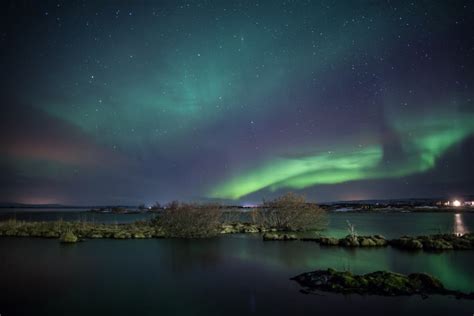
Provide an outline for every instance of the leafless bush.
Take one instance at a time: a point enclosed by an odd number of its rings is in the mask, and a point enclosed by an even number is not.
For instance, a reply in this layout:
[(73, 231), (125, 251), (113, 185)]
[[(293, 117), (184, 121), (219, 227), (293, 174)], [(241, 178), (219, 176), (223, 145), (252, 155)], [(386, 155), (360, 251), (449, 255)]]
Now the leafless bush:
[(348, 226), (348, 230), (347, 228), (350, 237), (353, 239), (356, 239), (358, 235), (358, 234), (355, 228), (355, 225), (351, 224), (349, 220), (346, 220)]
[(242, 211), (234, 209), (226, 209), (228, 210), (224, 210), (222, 213), (221, 219), (222, 223), (228, 224), (241, 222), (242, 214), (243, 214)]
[(324, 229), (327, 225), (326, 212), (313, 203), (307, 203), (304, 196), (297, 195), (293, 193), (288, 193), (271, 201), (264, 201), (262, 208), (251, 214), (251, 219), (267, 228), (274, 228), (278, 230), (295, 231), (320, 230)]
[(219, 233), (221, 212), (218, 204), (196, 204), (180, 203), (174, 202), (171, 207), (164, 209), (155, 222), (155, 223), (161, 227), (167, 236), (171, 237), (190, 238), (202, 238), (215, 236)]

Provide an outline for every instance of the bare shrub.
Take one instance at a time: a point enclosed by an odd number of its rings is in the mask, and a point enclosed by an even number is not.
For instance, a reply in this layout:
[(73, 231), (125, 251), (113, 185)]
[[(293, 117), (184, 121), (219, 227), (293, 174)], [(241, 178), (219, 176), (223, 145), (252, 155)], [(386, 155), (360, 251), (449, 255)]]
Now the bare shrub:
[(351, 223), (349, 220), (346, 220), (348, 227), (347, 229), (350, 237), (353, 239), (357, 239), (358, 235), (358, 234), (355, 228), (356, 226), (352, 224)]
[(193, 204), (173, 202), (171, 207), (164, 209), (158, 217), (155, 222), (164, 231), (166, 236), (172, 237), (189, 238), (202, 238), (216, 236), (220, 230), (221, 222), (220, 224), (221, 212), (218, 204)]
[(234, 209), (227, 209), (222, 212), (221, 221), (222, 223), (226, 224), (230, 224), (237, 223), (242, 221), (242, 211)]
[(261, 214), (262, 212), (260, 208), (253, 208), (250, 212), (249, 210), (250, 220), (252, 224), (262, 224), (262, 218)]
[(320, 230), (324, 229), (327, 225), (327, 221), (326, 212), (315, 204), (311, 203), (307, 203), (304, 196), (299, 195), (292, 193), (288, 193), (271, 201), (264, 201), (262, 208), (251, 215), (253, 221), (257, 222), (267, 228), (273, 228), (278, 230), (295, 231)]

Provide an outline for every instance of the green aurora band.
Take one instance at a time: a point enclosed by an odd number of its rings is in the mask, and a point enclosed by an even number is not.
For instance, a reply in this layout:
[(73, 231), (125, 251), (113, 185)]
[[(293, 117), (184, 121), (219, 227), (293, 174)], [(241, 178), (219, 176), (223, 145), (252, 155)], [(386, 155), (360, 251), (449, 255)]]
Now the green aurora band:
[(390, 164), (384, 163), (384, 148), (382, 144), (375, 144), (369, 147), (356, 149), (342, 148), (337, 151), (326, 151), (295, 158), (276, 158), (252, 170), (246, 171), (211, 190), (210, 196), (214, 198), (231, 199), (238, 199), (249, 194), (265, 189), (273, 191), (280, 189), (303, 189), (314, 185), (343, 183), (348, 181), (377, 179), (398, 178), (427, 171), (435, 167), (437, 159), (441, 157), (448, 149), (474, 133), (473, 116), (468, 114), (455, 116), (441, 113), (428, 118), (418, 119), (395, 119), (392, 128), (400, 140), (403, 158)]

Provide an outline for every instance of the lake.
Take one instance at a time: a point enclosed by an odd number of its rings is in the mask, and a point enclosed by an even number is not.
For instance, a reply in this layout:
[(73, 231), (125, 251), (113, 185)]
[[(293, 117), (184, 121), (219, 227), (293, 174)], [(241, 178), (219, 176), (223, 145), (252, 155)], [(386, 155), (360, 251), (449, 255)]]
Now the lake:
[[(300, 273), (329, 267), (349, 270), (355, 273), (365, 273), (380, 270), (389, 270), (402, 273), (425, 272), (438, 277), (448, 288), (465, 291), (474, 291), (474, 251), (451, 251), (442, 253), (406, 252), (390, 248), (378, 249), (350, 249), (321, 247), (314, 242), (262, 242), (260, 235), (229, 235), (207, 240), (154, 239), (148, 240), (93, 240), (71, 245), (61, 245), (57, 240), (25, 238), (0, 238), (0, 315), (241, 315), (246, 314), (267, 315), (346, 314), (363, 313), (367, 315), (447, 315), (473, 315), (474, 301), (458, 300), (452, 297), (431, 296), (427, 300), (417, 296), (392, 298), (388, 297), (331, 294), (313, 295), (301, 294), (299, 285), (288, 279)], [(467, 231), (474, 229), (474, 214), (430, 213), (390, 213), (386, 214), (352, 213), (331, 213), (328, 235), (344, 236), (347, 219), (355, 225), (360, 234), (380, 233), (390, 238), (406, 234), (422, 234), (452, 231), (461, 227)], [(77, 220), (81, 212), (35, 212), (31, 215), (27, 212), (15, 212), (17, 219), (27, 215), (33, 220), (47, 220), (60, 216), (65, 220)], [(94, 214), (96, 221), (126, 221), (138, 218), (144, 214), (123, 215)]]

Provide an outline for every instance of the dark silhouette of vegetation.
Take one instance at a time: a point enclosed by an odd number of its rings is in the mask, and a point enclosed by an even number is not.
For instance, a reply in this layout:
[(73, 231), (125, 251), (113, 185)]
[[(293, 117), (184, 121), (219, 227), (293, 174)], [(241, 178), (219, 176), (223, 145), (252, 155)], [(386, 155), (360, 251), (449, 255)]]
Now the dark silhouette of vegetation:
[(161, 210), (162, 208), (161, 204), (159, 202), (155, 202), (151, 207), (151, 210), (154, 211)]
[(165, 208), (162, 212), (153, 222), (162, 229), (166, 236), (184, 238), (200, 238), (213, 237), (220, 233), (221, 225), (221, 211), (218, 204), (207, 204), (181, 203), (174, 201)]
[(264, 201), (263, 206), (251, 212), (251, 217), (254, 222), (264, 226), (264, 227), (283, 231), (296, 231), (323, 230), (327, 225), (327, 221), (326, 212), (315, 204), (311, 203), (307, 203), (304, 196), (299, 195), (292, 193), (288, 193), (271, 201)]

